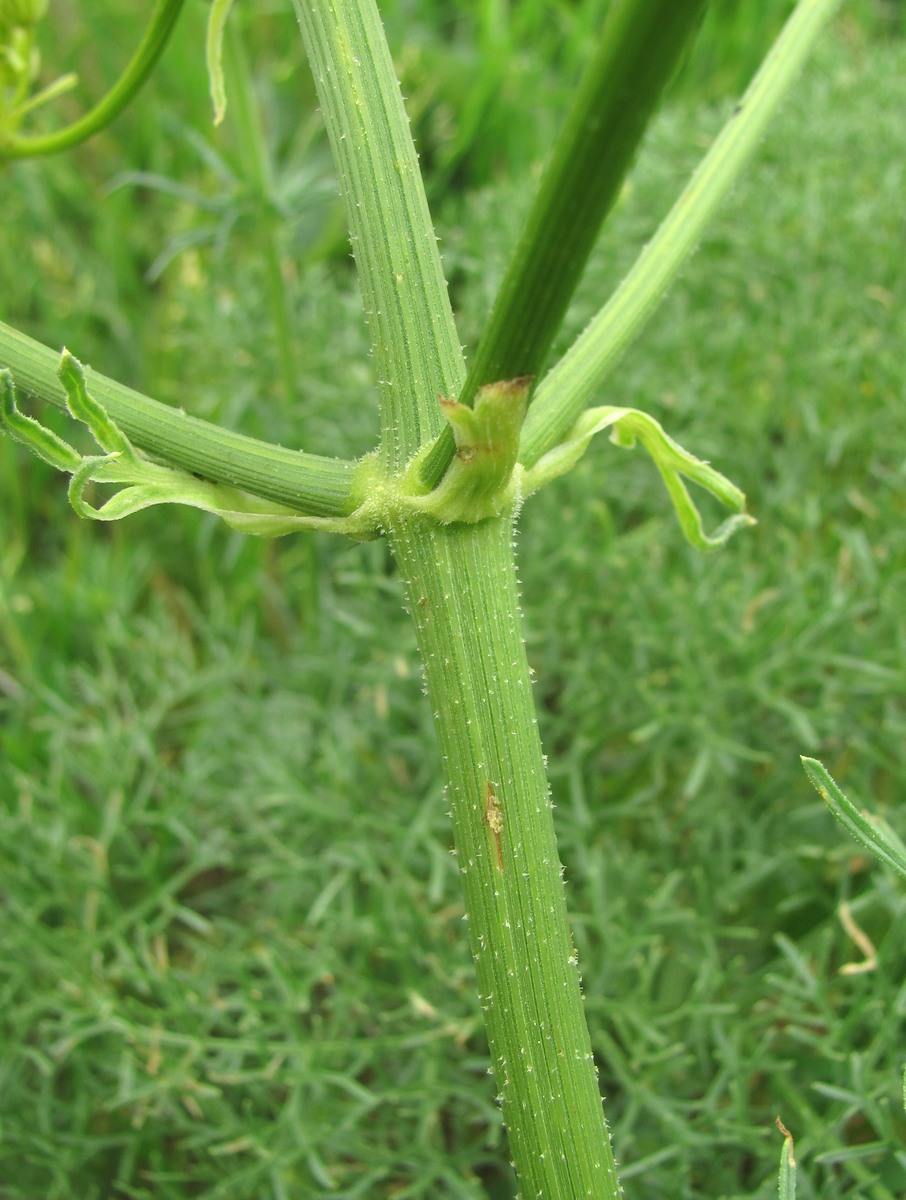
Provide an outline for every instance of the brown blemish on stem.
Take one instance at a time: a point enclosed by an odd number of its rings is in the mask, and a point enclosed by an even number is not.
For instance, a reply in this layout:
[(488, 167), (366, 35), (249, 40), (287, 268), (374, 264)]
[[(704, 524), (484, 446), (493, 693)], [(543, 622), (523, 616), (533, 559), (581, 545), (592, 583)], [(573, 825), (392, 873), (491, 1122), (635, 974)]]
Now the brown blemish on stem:
[(486, 795), (484, 819), (493, 836), (495, 845), (497, 869), (503, 873), (504, 867), (502, 851), (501, 834), (504, 826), (503, 811), (499, 800), (494, 791), (492, 784), (488, 781), (486, 785)]

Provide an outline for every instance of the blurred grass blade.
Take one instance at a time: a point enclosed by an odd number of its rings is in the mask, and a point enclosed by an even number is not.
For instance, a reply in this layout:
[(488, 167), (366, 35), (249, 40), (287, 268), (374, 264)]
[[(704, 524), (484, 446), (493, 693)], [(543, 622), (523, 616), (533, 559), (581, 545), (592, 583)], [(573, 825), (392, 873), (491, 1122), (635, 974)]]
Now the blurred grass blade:
[[(618, 0), (609, 10), (595, 50), (544, 175), (458, 399), (470, 406), (481, 385), (541, 372), (602, 225), (615, 200), (650, 119), (707, 6), (708, 0)], [(453, 459), (453, 436), (447, 429), (426, 458), (421, 472), (426, 485), (435, 486)]]
[(223, 64), (223, 42), (227, 19), (234, 0), (213, 0), (208, 19), (206, 39), (206, 63), (208, 72), (210, 92), (214, 110), (214, 126), (219, 125), (225, 117), (227, 102)]
[(808, 777), (831, 812), (857, 842), (872, 853), (902, 877), (906, 879), (906, 846), (882, 818), (865, 814), (846, 797), (822, 763), (812, 758), (802, 757), (801, 761)]
[(528, 412), (523, 433), (521, 461), (529, 467), (561, 440), (644, 325), (694, 249), (713, 216), (757, 148), (767, 126), (840, 0), (801, 0), (756, 76), (684, 191), (615, 293), (562, 359), (543, 379)]

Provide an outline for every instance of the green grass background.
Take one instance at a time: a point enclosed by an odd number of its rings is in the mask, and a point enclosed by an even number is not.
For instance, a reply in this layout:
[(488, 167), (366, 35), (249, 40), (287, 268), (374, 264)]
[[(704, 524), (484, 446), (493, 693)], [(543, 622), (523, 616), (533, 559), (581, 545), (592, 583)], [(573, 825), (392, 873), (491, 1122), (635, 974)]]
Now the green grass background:
[[(902, 886), (845, 839), (805, 780), (797, 755), (820, 756), (852, 796), (906, 830), (906, 134), (902, 5), (847, 4), (750, 170), (653, 322), (598, 401), (649, 407), (678, 439), (743, 485), (760, 525), (711, 558), (684, 546), (651, 464), (601, 442), (572, 474), (526, 505), (519, 534), (524, 611), (592, 1036), (629, 1198), (697, 1199), (776, 1196), (777, 1114), (796, 1137), (800, 1198), (894, 1200), (906, 1193), (902, 1088), (906, 911)], [(318, 537), (248, 541), (193, 511), (152, 510), (111, 528), (81, 524), (67, 508), (64, 481), (2, 439), (0, 450), (0, 1193), (4, 1200), (512, 1197), (514, 1190), (475, 993), (434, 741), (401, 595), (386, 548)], [(159, 78), (116, 126), (73, 154), (7, 168), (0, 178), (0, 316), (155, 395), (254, 434), (323, 452), (361, 454), (377, 428), (366, 340), (326, 152), (288, 5), (244, 5), (272, 186), (262, 195), (230, 124), (212, 132), (197, 48), (206, 8), (191, 4)], [(602, 4), (393, 3), (385, 14), (420, 145), (464, 341), (473, 346)], [(589, 317), (656, 226), (790, 5), (718, 3), (649, 140), (572, 309), (562, 343)], [(105, 36), (92, 38), (84, 6), (56, 5), (47, 70), (78, 64), (84, 81), (70, 111), (101, 93), (134, 39), (134, 15), (104, 0)], [(290, 313), (299, 396), (282, 384), (272, 315)], [(878, 951), (871, 971), (840, 972), (865, 957), (840, 920), (844, 902)], [(283, 258), (281, 285), (260, 266), (268, 244)]]

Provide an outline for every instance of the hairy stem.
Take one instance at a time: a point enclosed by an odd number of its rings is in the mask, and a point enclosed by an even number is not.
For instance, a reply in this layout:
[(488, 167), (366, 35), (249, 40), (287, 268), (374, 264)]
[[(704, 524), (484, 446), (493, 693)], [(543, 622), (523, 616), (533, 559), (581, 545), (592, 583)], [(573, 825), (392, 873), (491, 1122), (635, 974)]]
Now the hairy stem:
[(569, 928), (549, 795), (522, 633), (509, 517), (441, 527), (421, 518), (390, 521), (389, 534), (416, 627), (451, 804), (457, 858), (465, 894), (469, 931), (494, 1070), (514, 1163), (526, 1197), (616, 1199), (619, 1189), (583, 1010), (577, 961)]

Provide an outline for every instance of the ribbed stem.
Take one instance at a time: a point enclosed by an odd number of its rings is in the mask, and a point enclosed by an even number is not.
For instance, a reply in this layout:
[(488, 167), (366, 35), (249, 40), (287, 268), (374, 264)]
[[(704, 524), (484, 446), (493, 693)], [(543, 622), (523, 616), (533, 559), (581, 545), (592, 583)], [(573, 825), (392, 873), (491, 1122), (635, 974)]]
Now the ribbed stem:
[(495, 1074), (514, 1163), (526, 1198), (614, 1200), (620, 1194), (582, 1004), (577, 960), (568, 924), (560, 863), (521, 627), (510, 519), (506, 518), (442, 527), (418, 518), (391, 522), (389, 533), (416, 626), (452, 810), (457, 859), (464, 889), (470, 937)]

